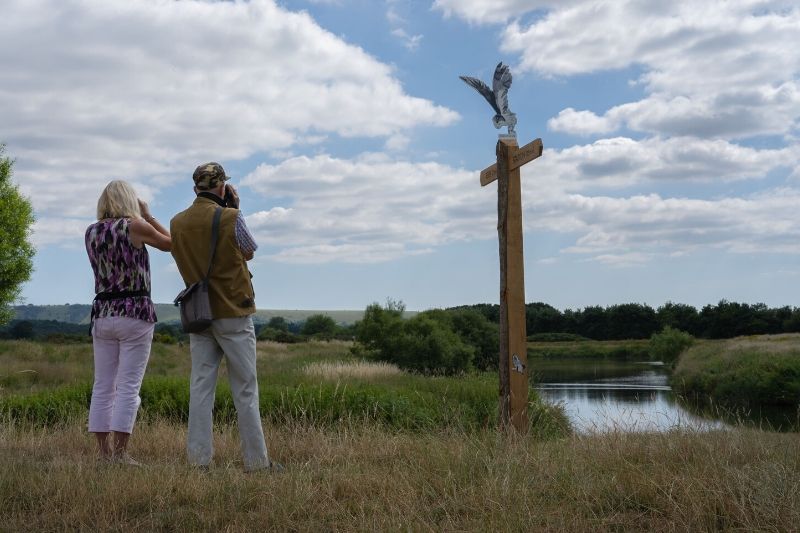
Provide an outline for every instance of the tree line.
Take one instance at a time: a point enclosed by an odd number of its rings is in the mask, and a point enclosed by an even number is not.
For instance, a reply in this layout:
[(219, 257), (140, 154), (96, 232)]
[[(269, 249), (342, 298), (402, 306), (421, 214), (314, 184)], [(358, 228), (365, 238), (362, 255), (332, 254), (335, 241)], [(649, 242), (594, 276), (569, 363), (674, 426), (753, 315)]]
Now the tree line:
[[(537, 302), (526, 304), (526, 327), (529, 338), (541, 340), (557, 340), (559, 336), (583, 337), (596, 340), (646, 339), (668, 326), (700, 338), (719, 339), (746, 335), (792, 333), (800, 332), (800, 308), (786, 306), (773, 309), (762, 303), (751, 304), (723, 301), (715, 305), (707, 305), (698, 310), (690, 305), (669, 302), (655, 309), (645, 304), (630, 303), (607, 306), (589, 306), (582, 309), (560, 311), (547, 303)], [(339, 324), (326, 314), (311, 315), (303, 322), (290, 322), (282, 317), (273, 317), (266, 323), (256, 324), (258, 339), (280, 342), (299, 342), (310, 338), (351, 340), (357, 335), (356, 326)], [(14, 320), (0, 328), (0, 338), (22, 338), (51, 339), (86, 337), (88, 325), (69, 324), (52, 320)], [(178, 324), (162, 321), (156, 325), (157, 340), (168, 342), (186, 340)], [(446, 311), (470, 310), (478, 313), (496, 325), (499, 321), (499, 306), (495, 304), (475, 304), (450, 308)]]
[[(749, 304), (722, 300), (715, 305), (706, 305), (699, 310), (691, 305), (669, 302), (655, 309), (647, 304), (630, 303), (607, 306), (588, 306), (582, 309), (561, 311), (548, 304), (540, 302), (526, 304), (526, 327), (528, 336), (545, 336), (555, 334), (570, 334), (597, 340), (645, 339), (669, 326), (700, 338), (717, 339), (748, 335), (790, 333), (800, 332), (800, 308), (787, 306), (772, 309), (763, 303)], [(477, 304), (466, 306), (460, 306), (453, 309), (469, 308), (477, 310), (492, 322), (499, 322), (499, 306), (495, 304)]]
[[(332, 317), (322, 314), (315, 314), (300, 322), (291, 322), (280, 316), (272, 317), (267, 323), (254, 323), (257, 339), (288, 343), (302, 342), (308, 340), (352, 340), (355, 334), (354, 325), (338, 324)], [(37, 340), (56, 342), (90, 342), (89, 325), (52, 320), (26, 319), (14, 319), (0, 327), (0, 339)], [(188, 341), (188, 335), (183, 332), (179, 322), (174, 321), (156, 322), (154, 333), (154, 341), (171, 344)]]

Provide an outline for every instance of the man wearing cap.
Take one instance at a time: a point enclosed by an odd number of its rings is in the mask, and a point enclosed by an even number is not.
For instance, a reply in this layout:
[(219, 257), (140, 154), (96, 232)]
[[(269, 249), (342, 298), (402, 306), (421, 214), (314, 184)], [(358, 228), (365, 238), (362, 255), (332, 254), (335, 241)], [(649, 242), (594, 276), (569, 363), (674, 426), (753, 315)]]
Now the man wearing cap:
[(252, 471), (266, 468), (281, 469), (280, 465), (270, 461), (261, 424), (256, 367), (256, 339), (251, 315), (256, 311), (251, 277), (246, 262), (252, 258), (257, 247), (239, 209), (239, 199), (234, 188), (225, 183), (229, 178), (220, 164), (211, 162), (197, 167), (193, 175), (196, 198), (190, 207), (171, 219), (172, 254), (182, 277), (187, 286), (204, 278), (208, 268), (211, 246), (212, 222), (217, 206), (222, 207), (217, 244), (209, 280), (209, 299), (214, 320), (206, 331), (190, 334), (191, 368), (190, 398), (187, 451), (190, 464), (204, 467), (209, 466), (213, 455), (212, 432), (212, 414), (218, 370), (222, 357), (226, 357), (231, 390), (238, 417), (242, 451), (245, 470)]

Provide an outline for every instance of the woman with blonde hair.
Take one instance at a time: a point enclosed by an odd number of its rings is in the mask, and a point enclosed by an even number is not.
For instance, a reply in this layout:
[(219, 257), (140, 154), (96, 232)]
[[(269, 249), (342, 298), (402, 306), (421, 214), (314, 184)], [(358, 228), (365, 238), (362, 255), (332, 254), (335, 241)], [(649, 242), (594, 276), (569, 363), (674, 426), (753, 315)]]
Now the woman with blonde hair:
[[(85, 245), (94, 274), (96, 295), (91, 313), (95, 376), (89, 414), (89, 432), (95, 433), (100, 459), (131, 465), (140, 465), (127, 453), (127, 444), (134, 425), (140, 402), (139, 392), (149, 356), (156, 318), (154, 305), (150, 297), (151, 286), (149, 256), (145, 244), (166, 252), (172, 250), (170, 233), (151, 214), (147, 204), (138, 198), (132, 186), (125, 181), (115, 180), (107, 185), (100, 196), (97, 206), (97, 221), (88, 227), (85, 234)], [(113, 431), (113, 443), (108, 438)]]

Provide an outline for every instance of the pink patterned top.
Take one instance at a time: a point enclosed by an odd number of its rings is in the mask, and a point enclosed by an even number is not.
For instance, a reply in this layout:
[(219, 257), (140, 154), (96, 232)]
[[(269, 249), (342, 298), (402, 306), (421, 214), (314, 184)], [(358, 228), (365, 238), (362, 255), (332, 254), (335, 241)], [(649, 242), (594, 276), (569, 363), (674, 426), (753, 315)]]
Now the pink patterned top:
[[(146, 247), (136, 248), (132, 243), (129, 236), (130, 219), (126, 218), (103, 219), (88, 227), (85, 234), (85, 245), (95, 277), (95, 293), (101, 293), (145, 290), (149, 292), (151, 284), (149, 257)], [(154, 304), (149, 296), (135, 296), (103, 300), (96, 299), (93, 303), (92, 312), (93, 318), (119, 316), (135, 318), (150, 322), (157, 322)]]

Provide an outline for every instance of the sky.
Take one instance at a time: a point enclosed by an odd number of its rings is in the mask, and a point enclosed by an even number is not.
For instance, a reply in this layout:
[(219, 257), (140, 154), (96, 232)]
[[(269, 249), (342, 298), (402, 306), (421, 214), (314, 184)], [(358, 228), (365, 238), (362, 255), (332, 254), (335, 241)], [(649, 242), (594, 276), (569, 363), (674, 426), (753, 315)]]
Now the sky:
[[(466, 74), (489, 82), (497, 62), (506, 62), (514, 75), (509, 94), (520, 146), (540, 136), (544, 155), (522, 168), (526, 302), (542, 301), (562, 310), (636, 302), (657, 307), (669, 301), (701, 307), (724, 300), (780, 306), (800, 304), (800, 8), (796, 2), (760, 0), (593, 1), (571, 0), (203, 0), (0, 0), (0, 141), (15, 160), (14, 179), (34, 205), (35, 272), (22, 291), (24, 304), (90, 303), (95, 291), (83, 240), (85, 228), (94, 221), (97, 198), (110, 179), (127, 179), (163, 223), (192, 203), (193, 168), (208, 161), (221, 162), (240, 192), (242, 211), (260, 247), (250, 265), (259, 309), (358, 309), (392, 297), (414, 310), (499, 301), (496, 183), (481, 188), (478, 173), (494, 161), (497, 135), (489, 105), (457, 76)], [(183, 285), (171, 255), (150, 249), (153, 299), (170, 303)]]

